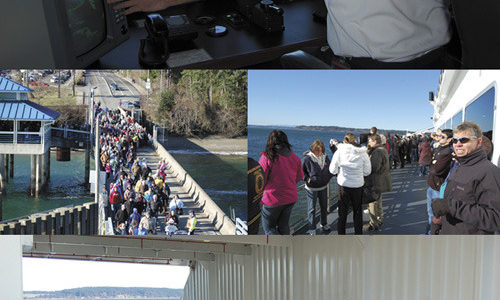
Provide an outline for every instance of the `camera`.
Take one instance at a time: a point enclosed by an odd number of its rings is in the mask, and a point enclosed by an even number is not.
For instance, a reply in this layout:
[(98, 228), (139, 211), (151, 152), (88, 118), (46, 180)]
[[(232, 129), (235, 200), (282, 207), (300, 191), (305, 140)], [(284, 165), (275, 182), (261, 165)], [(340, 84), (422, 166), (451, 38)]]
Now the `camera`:
[(279, 7), (271, 0), (238, 0), (237, 2), (240, 13), (248, 19), (252, 23), (269, 33), (280, 32), (284, 31), (283, 9)]

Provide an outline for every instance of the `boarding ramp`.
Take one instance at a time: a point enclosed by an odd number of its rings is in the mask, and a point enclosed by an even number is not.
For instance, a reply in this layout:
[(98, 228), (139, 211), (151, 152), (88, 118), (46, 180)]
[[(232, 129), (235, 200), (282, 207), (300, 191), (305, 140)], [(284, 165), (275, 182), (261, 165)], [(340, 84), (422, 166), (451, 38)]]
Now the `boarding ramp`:
[(198, 220), (197, 229), (196, 234), (217, 234), (232, 235), (236, 234), (236, 226), (229, 216), (224, 213), (220, 208), (203, 189), (182, 167), (163, 146), (150, 136), (151, 146), (138, 148), (138, 158), (145, 158), (154, 174), (157, 167), (158, 162), (161, 158), (165, 160), (167, 166), (166, 170), (167, 176), (166, 180), (173, 194), (178, 194), (180, 199), (185, 203), (184, 215), (179, 218), (181, 230), (183, 228), (187, 219), (187, 214), (190, 209), (194, 210)]

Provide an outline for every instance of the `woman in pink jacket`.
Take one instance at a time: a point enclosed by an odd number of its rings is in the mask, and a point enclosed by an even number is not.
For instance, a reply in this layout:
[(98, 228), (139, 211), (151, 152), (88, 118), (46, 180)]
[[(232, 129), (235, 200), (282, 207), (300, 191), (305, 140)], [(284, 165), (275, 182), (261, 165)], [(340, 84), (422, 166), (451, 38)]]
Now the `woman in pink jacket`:
[(262, 224), (265, 234), (269, 235), (276, 234), (280, 234), (285, 235), (290, 234), (289, 220), (293, 206), (298, 199), (297, 190), (297, 183), (304, 177), (301, 165), (301, 161), (299, 157), (291, 151), (291, 146), (285, 133), (280, 130), (273, 130), (270, 134), (267, 140), (265, 152), (262, 152), (259, 162), (263, 169), (265, 186), (261, 202)]

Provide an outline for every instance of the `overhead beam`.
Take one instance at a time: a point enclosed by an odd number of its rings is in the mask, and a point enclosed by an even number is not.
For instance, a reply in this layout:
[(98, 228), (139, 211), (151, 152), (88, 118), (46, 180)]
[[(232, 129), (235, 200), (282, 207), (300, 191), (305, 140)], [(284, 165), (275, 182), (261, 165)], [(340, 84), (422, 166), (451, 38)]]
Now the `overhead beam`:
[(168, 265), (189, 266), (192, 260), (176, 259), (157, 259), (149, 258), (115, 257), (110, 256), (106, 257), (95, 256), (81, 255), (69, 255), (63, 254), (45, 253), (23, 252), (23, 257), (35, 258), (58, 259), (88, 261), (112, 262), (129, 263), (151, 264), (160, 265)]
[(190, 260), (211, 261), (215, 261), (215, 254), (211, 253), (198, 252), (194, 251), (181, 251), (179, 250), (173, 251), (162, 249), (154, 249), (127, 247), (104, 245), (89, 245), (62, 243), (44, 243), (36, 242), (33, 246), (30, 252), (25, 252), (34, 254), (41, 253), (48, 253), (60, 255), (77, 256), (87, 256), (104, 257), (127, 258), (154, 259), (181, 259)]
[(166, 250), (175, 251), (190, 251), (200, 253), (227, 254), (246, 255), (251, 255), (251, 247), (245, 244), (204, 240), (178, 239), (172, 239), (161, 237), (141, 237), (103, 236), (59, 235), (38, 235), (34, 237), (34, 248), (39, 243), (61, 244), (102, 246), (115, 247), (122, 247), (146, 249)]

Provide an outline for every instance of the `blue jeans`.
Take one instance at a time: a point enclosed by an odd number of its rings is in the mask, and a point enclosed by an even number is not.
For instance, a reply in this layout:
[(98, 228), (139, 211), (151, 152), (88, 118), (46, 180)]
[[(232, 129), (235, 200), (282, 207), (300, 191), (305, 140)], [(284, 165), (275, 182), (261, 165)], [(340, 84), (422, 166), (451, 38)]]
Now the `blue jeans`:
[(433, 190), (430, 186), (427, 190), (427, 202), (428, 220), (428, 224), (431, 224), (432, 220), (432, 217), (434, 217), (431, 204), (432, 204), (432, 199), (433, 199), (439, 198), (439, 191)]
[(413, 161), (418, 162), (418, 149), (416, 148), (412, 148), (412, 151), (411, 156)]
[(289, 235), (290, 233), (289, 220), (291, 213), (293, 207), (295, 203), (279, 206), (274, 206), (262, 205), (261, 211), (262, 217), (262, 225), (265, 235)]
[(307, 203), (308, 219), (309, 229), (316, 230), (317, 221), (315, 217), (316, 200), (319, 200), (321, 225), (324, 226), (327, 224), (327, 188), (320, 191), (311, 191), (306, 189)]
[(424, 176), (428, 174), (428, 170), (429, 166), (427, 165), (420, 165), (419, 171), (419, 175), (420, 175)]

